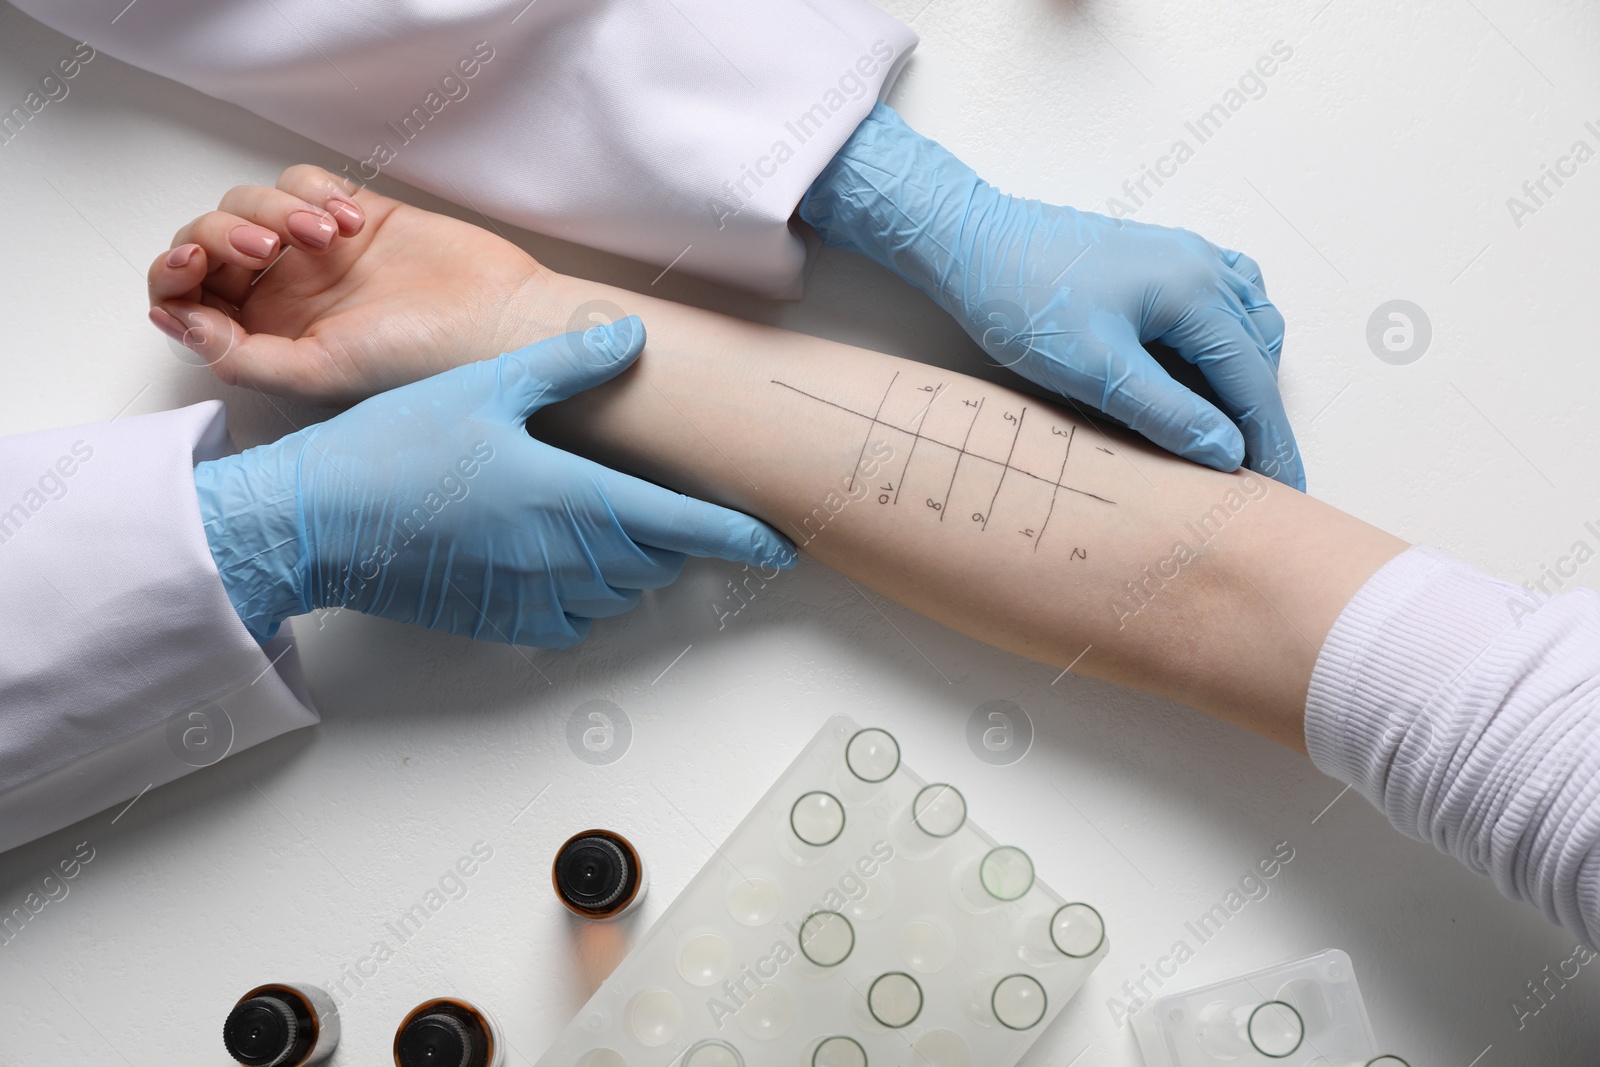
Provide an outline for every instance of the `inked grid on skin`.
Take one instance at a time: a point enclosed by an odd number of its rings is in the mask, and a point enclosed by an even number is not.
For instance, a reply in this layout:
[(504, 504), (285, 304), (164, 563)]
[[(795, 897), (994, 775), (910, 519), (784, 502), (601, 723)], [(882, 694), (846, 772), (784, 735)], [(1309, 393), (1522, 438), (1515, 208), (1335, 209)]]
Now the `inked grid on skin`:
[[(814, 393), (774, 378), (769, 382), (816, 402), (868, 421), (856, 467), (852, 471), (848, 487), (852, 489), (860, 462), (879, 427), (908, 436), (912, 439), (898, 477), (879, 487), (878, 504), (896, 506), (922, 442), (955, 455), (942, 495), (924, 497), (923, 506), (937, 513), (939, 521), (944, 522), (964, 464), (968, 458), (999, 469), (999, 476), (985, 503), (970, 513), (973, 522), (986, 533), (1008, 476), (1014, 474), (1052, 487), (1049, 503), (1037, 527), (1022, 527), (1017, 532), (1030, 539), (1036, 552), (1055, 513), (1057, 500), (1062, 490), (1113, 507), (1117, 502), (1064, 480), (1078, 429), (1076, 424), (1050, 426), (1052, 436), (1061, 438), (1061, 462), (1053, 478), (1014, 463), (1029, 406), (1021, 403), (1016, 410), (1001, 409), (1002, 426), (1009, 425), (1009, 441), (1003, 441), (1004, 459), (976, 449), (971, 440), (984, 415), (987, 397), (960, 400), (963, 410), (971, 409), (958, 444), (938, 434), (924, 431), (925, 423), (935, 403), (946, 393), (947, 382), (913, 386), (917, 394), (925, 394), (927, 399), (904, 424), (884, 417), (884, 408), (900, 379), (900, 371), (896, 371), (871, 412)], [(1074, 558), (1085, 558), (1081, 549), (1074, 551)], [(1099, 446), (1098, 451), (1113, 454), (1109, 449)]]

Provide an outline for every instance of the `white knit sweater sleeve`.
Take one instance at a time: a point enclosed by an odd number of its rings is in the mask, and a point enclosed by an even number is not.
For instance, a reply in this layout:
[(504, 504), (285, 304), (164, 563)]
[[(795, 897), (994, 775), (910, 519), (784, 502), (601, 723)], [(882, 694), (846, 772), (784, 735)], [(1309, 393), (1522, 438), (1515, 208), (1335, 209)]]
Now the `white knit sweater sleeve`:
[(1591, 946), (1600, 945), (1600, 596), (1586, 589), (1554, 596), (1533, 593), (1427, 548), (1413, 547), (1380, 569), (1345, 607), (1323, 646), (1313, 673), (1306, 708), (1306, 743), (1317, 767), (1359, 790), (1406, 835), (1431, 842), (1475, 871), (1489, 875), (1505, 895), (1532, 903)]

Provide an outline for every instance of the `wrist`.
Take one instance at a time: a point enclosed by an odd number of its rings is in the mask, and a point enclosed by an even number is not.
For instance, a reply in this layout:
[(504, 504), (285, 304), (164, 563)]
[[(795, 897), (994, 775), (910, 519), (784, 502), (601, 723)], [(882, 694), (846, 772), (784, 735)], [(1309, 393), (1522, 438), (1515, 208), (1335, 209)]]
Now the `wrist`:
[(205, 535), (225, 591), (244, 625), (259, 642), (273, 638), (284, 619), (310, 610), (315, 605), (307, 594), (305, 576), (308, 572), (294, 467), (297, 451), (280, 442), (194, 466), (194, 479)]
[(601, 303), (613, 308), (614, 304), (597, 298), (603, 287), (587, 280), (557, 273), (535, 264), (526, 279), (514, 289), (504, 303), (493, 331), (493, 350), (481, 355), (486, 359), (522, 348), (529, 344), (576, 330), (584, 330), (605, 319), (623, 317), (619, 308), (613, 316), (605, 316)]

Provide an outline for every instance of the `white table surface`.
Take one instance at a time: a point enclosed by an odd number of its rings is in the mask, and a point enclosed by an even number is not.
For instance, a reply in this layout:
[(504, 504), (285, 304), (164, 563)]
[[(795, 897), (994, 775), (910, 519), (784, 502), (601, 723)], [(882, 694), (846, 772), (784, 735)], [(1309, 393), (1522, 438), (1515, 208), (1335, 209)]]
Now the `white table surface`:
[[(225, 1064), (219, 1026), (232, 1001), (251, 985), (290, 976), (331, 983), (479, 839), (495, 857), (349, 1000), (336, 1065), (386, 1063), (394, 1025), (421, 998), (458, 992), (500, 1015), (517, 1065), (531, 1062), (829, 714), (843, 712), (896, 732), (914, 769), (962, 785), (981, 824), (1033, 851), (1042, 876), (1102, 908), (1113, 953), (1024, 1062), (1039, 1067), (1139, 1064), (1131, 1031), (1115, 1023), (1110, 1001), (1159, 958), (1281, 841), (1295, 858), (1165, 985), (1169, 992), (1333, 945), (1352, 954), (1379, 1040), (1419, 1066), (1588, 1065), (1600, 1060), (1599, 966), (1588, 967), (1534, 1016), (1527, 984), (1572, 955), (1573, 939), (1427, 845), (1399, 837), (1373, 809), (1297, 756), (1181, 707), (1015, 658), (940, 628), (808, 561), (719, 633), (711, 607), (734, 568), (705, 562), (573, 651), (521, 653), (347, 615), (298, 628), (323, 724), (253, 749), (0, 858), (0, 911), (9, 911), (83, 840), (96, 858), (0, 955), (0, 1065)], [(1289, 325), (1281, 381), (1317, 495), (1412, 540), (1435, 544), (1514, 581), (1535, 578), (1600, 519), (1594, 320), (1600, 160), (1589, 163), (1519, 228), (1505, 202), (1600, 120), (1600, 9), (1574, 0), (1461, 0), (1402, 6), (1335, 0), (1163, 3), (1145, 0), (890, 0), (924, 39), (890, 102), (1003, 188), (1090, 208), (1102, 206), (1280, 39), (1294, 55), (1136, 216), (1189, 227), (1257, 257)], [(176, 358), (145, 318), (143, 270), (176, 228), (236, 183), (270, 183), (285, 164), (336, 156), (249, 114), (101, 56), (13, 143), (0, 146), (0, 304), (4, 325), (0, 424), (7, 433), (225, 398), (241, 445), (275, 437), (315, 414), (226, 388)], [(772, 306), (669, 275), (657, 292), (952, 367), (980, 368), (976, 348), (918, 296), (862, 259), (824, 252), (801, 304)], [(601, 930), (568, 920), (549, 891), (548, 864), (560, 839), (593, 823), (624, 829), (644, 852), (653, 888), (637, 921)], [(0, 4), (0, 106), (16, 103), (72, 43)], [(989, 700), (1013, 700), (1032, 720), (1032, 751), (1008, 767), (980, 763), (965, 740), (969, 716)], [(596, 697), (625, 708), (634, 732), (627, 755), (604, 767), (580, 762), (565, 741), (568, 714)], [(1432, 346), (1409, 366), (1380, 362), (1365, 341), (1368, 315), (1391, 298), (1414, 301), (1432, 321)], [(520, 238), (552, 267), (643, 288), (657, 271), (530, 235)]]

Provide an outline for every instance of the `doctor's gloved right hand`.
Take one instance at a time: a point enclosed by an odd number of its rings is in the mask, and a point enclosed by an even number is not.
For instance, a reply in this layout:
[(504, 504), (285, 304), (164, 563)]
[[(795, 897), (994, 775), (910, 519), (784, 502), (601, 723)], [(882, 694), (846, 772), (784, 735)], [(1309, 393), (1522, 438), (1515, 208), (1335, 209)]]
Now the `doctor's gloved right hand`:
[(622, 614), (637, 604), (643, 591), (672, 583), (688, 555), (713, 556), (763, 567), (792, 567), (796, 557), (791, 544), (760, 521), (608, 469), (529, 437), (524, 424), (534, 411), (610, 379), (630, 365), (644, 344), (643, 324), (633, 316), (610, 325), (548, 339), (494, 359), (472, 363), (372, 398), (323, 423), (236, 455), (196, 465), (195, 480), (205, 531), (227, 595), (256, 639), (271, 638), (285, 618), (323, 607), (342, 607), (469, 637), (540, 647), (568, 647), (585, 637), (593, 619)]
[[(892, 109), (878, 103), (820, 175), (802, 201), (798, 213), (827, 243), (868, 256), (920, 289), (953, 316), (992, 359), (1047, 388), (1104, 412), (1171, 452), (1226, 472), (1244, 463), (1303, 491), (1304, 470), (1276, 383), (1285, 322), (1265, 293), (1260, 270), (1250, 257), (1215, 246), (1197, 234), (1004, 195), (940, 145), (911, 129)], [(1219, 408), (1171, 377), (1143, 346), (1164, 343), (1200, 370), (1218, 399)]]

